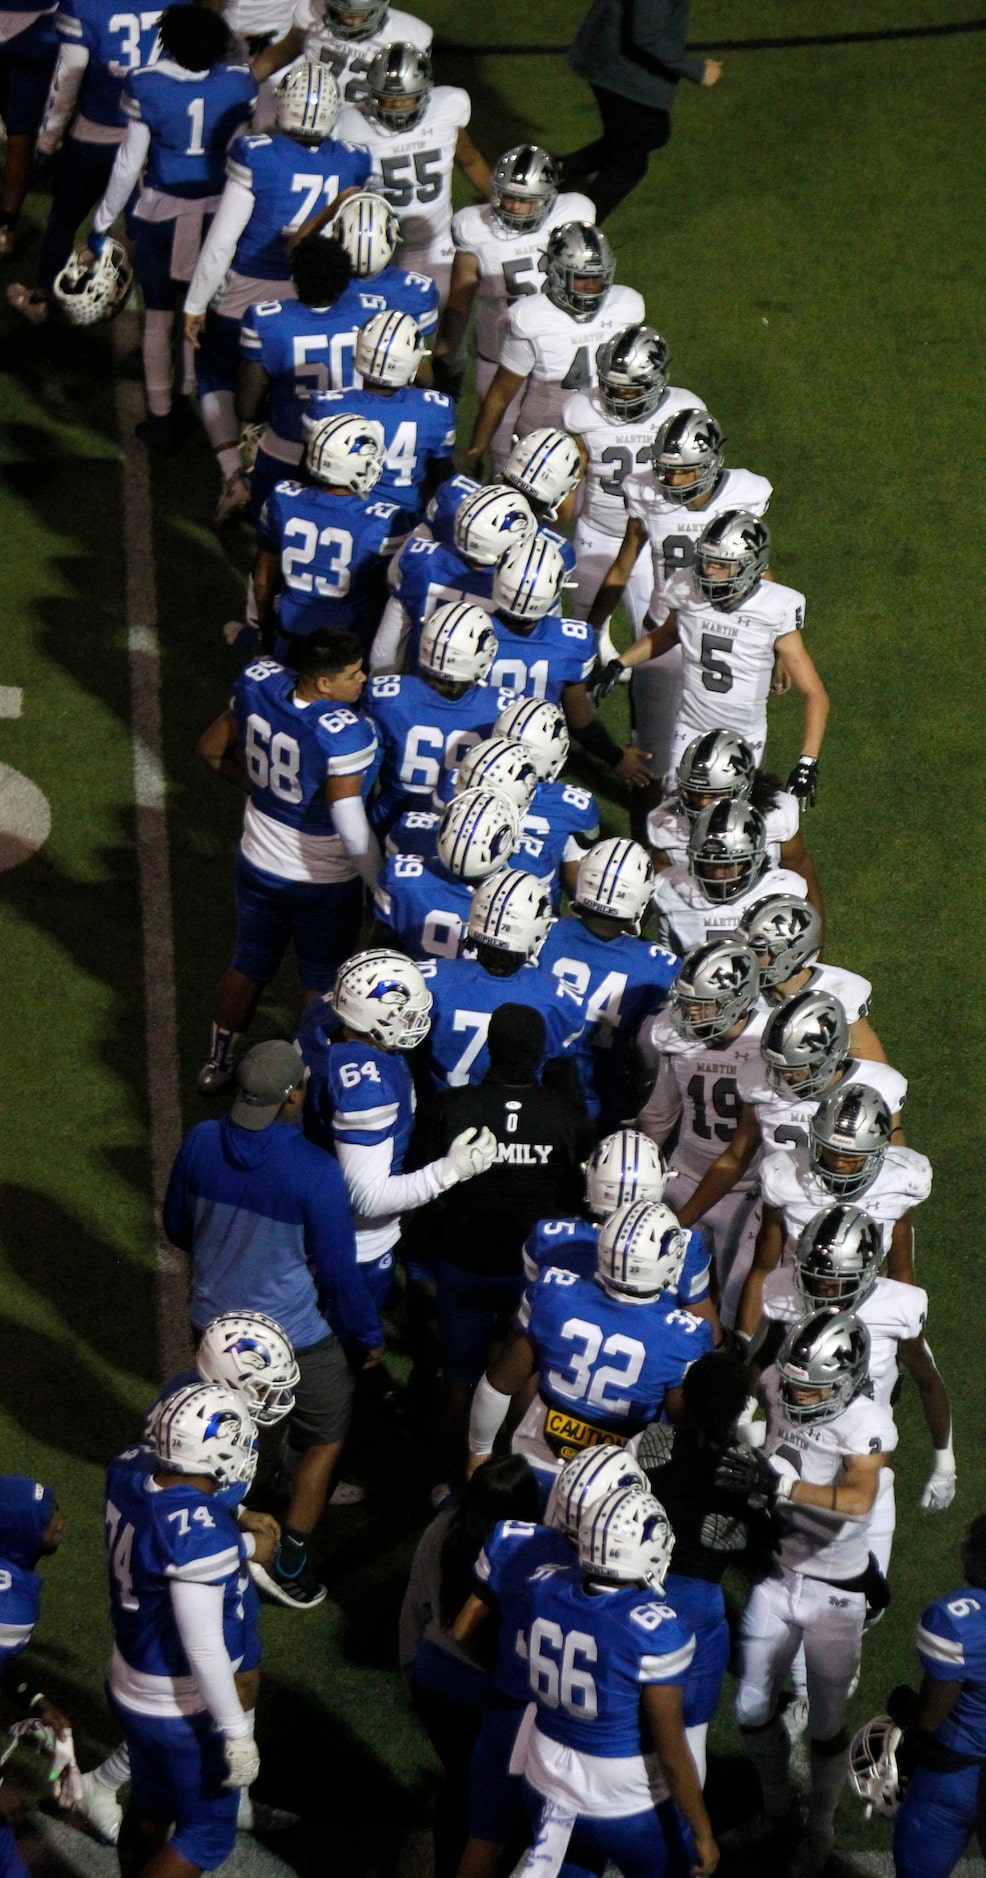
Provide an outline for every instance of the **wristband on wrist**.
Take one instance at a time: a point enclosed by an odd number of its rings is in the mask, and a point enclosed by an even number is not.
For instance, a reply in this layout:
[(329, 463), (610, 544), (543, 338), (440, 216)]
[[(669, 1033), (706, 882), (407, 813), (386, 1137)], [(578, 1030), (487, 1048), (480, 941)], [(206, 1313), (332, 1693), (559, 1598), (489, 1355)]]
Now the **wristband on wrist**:
[(613, 768), (617, 767), (623, 758), (623, 751), (598, 719), (593, 719), (588, 725), (572, 730), (572, 736), (582, 749)]
[(789, 1475), (781, 1475), (778, 1480), (777, 1493), (778, 1498), (790, 1501), (793, 1496), (794, 1489), (797, 1483), (796, 1479)]

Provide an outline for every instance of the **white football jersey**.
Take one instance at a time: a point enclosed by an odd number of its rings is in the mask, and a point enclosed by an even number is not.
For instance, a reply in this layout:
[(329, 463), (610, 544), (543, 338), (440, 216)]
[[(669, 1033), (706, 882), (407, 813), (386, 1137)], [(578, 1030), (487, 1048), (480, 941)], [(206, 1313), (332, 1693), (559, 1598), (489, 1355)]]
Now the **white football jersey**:
[[(819, 1096), (797, 1099), (792, 1091), (789, 1099), (776, 1092), (766, 1081), (766, 1066), (758, 1051), (756, 1057), (749, 1056), (739, 1072), (738, 1087), (742, 1101), (753, 1106), (766, 1153), (780, 1147), (789, 1151), (808, 1147), (810, 1123), (823, 1098)], [(836, 1086), (840, 1088), (851, 1083), (867, 1085), (876, 1089), (886, 1100), (893, 1116), (903, 1107), (907, 1091), (907, 1081), (899, 1072), (884, 1063), (849, 1058), (845, 1071)]]
[(526, 233), (508, 230), (497, 221), (489, 204), (469, 206), (458, 211), (452, 219), (452, 237), (456, 250), (473, 254), (478, 268), (479, 284), (475, 299), (475, 344), (480, 359), (496, 364), (506, 335), (508, 309), (515, 300), (540, 294), (544, 280), (537, 264), (552, 230), (572, 220), (593, 224), (596, 210), (589, 198), (576, 192), (561, 193), (538, 228)]
[(380, 28), (368, 37), (356, 40), (342, 38), (331, 31), (326, 24), (320, 0), (296, 0), (294, 20), (305, 32), (305, 56), (329, 65), (338, 84), (343, 105), (359, 105), (367, 94), (366, 75), (374, 57), (379, 51), (393, 43), (406, 43), (424, 51), (432, 48), (433, 28), (420, 18), (394, 8), (389, 9)]
[[(647, 840), (650, 847), (667, 855), (669, 867), (686, 865), (688, 842), (692, 824), (686, 815), (677, 809), (675, 799), (671, 796), (650, 812), (646, 826)], [(797, 798), (785, 791), (778, 791), (773, 804), (764, 814), (767, 840), (766, 855), (771, 867), (779, 867), (781, 848), (798, 832), (800, 825), (800, 808)]]
[(574, 393), (564, 406), (562, 421), (565, 429), (582, 440), (588, 454), (580, 519), (620, 541), (626, 531), (627, 511), (624, 501), (624, 487), (635, 466), (650, 466), (650, 446), (659, 427), (679, 410), (705, 407), (702, 400), (684, 388), (668, 386), (656, 410), (633, 423), (612, 417), (606, 411), (599, 387)]
[(760, 899), (775, 893), (785, 893), (804, 900), (808, 891), (803, 877), (788, 869), (768, 866), (745, 891), (725, 902), (710, 902), (685, 865), (680, 864), (658, 874), (653, 894), (659, 941), (683, 956), (698, 946), (716, 939), (732, 936), (743, 913)]
[(352, 105), (341, 110), (332, 134), (335, 138), (364, 145), (370, 150), (379, 184), (371, 182), (385, 196), (400, 221), (404, 248), (418, 250), (451, 237), (453, 167), (459, 131), (468, 124), (471, 112), (469, 95), (459, 87), (439, 85), (433, 89), (423, 119), (410, 129), (389, 131)]
[[(841, 1002), (850, 1026), (868, 1014), (872, 983), (860, 975), (842, 968), (821, 964), (812, 967), (808, 976), (798, 990), (827, 992)], [(770, 1014), (779, 1007), (761, 996), (758, 1007)]]
[(682, 693), (677, 724), (690, 728), (692, 735), (719, 728), (735, 730), (761, 749), (767, 733), (766, 705), (773, 672), (776, 641), (803, 628), (805, 595), (778, 582), (762, 580), (737, 608), (727, 613), (697, 598), (690, 575), (684, 573), (667, 582), (664, 598), (677, 612), (678, 634), (682, 649)]
[(522, 409), (522, 435), (540, 426), (563, 427), (562, 416), (569, 394), (597, 383), (596, 353), (601, 345), (631, 324), (642, 323), (646, 312), (642, 296), (635, 290), (614, 284), (591, 319), (580, 321), (558, 307), (543, 293), (518, 299), (508, 311), (506, 336), (501, 349), (499, 363), (528, 382)]
[[(767, 1414), (766, 1455), (782, 1458), (809, 1485), (826, 1486), (842, 1484), (845, 1460), (882, 1453), (889, 1455), (897, 1448), (897, 1431), (889, 1412), (865, 1394), (858, 1395), (841, 1414), (825, 1424), (804, 1424), (789, 1419), (780, 1401), (777, 1369), (769, 1368), (761, 1378), (761, 1391)], [(860, 1576), (867, 1567), (869, 1519), (842, 1520), (819, 1509), (797, 1507), (783, 1500), (777, 1504), (783, 1527), (779, 1556), (781, 1564), (808, 1577), (842, 1581)]]
[[(718, 1045), (691, 1041), (678, 1034), (666, 1009), (643, 1024), (637, 1043), (646, 1062), (656, 1068), (655, 1082), (638, 1120), (640, 1128), (661, 1146), (678, 1122), (678, 1138), (670, 1160), (671, 1169), (698, 1181), (734, 1136), (741, 1108), (736, 1085), (737, 1068), (751, 1049), (756, 1051), (766, 1018), (756, 1010), (739, 1038)], [(752, 1167), (737, 1185), (736, 1191), (754, 1191), (757, 1176)]]
[(651, 608), (652, 616), (659, 622), (669, 609), (664, 590), (669, 579), (694, 565), (694, 544), (710, 521), (726, 510), (741, 509), (760, 517), (766, 513), (773, 490), (769, 480), (744, 469), (725, 470), (706, 503), (698, 511), (668, 501), (651, 470), (631, 472), (623, 485), (623, 498), (627, 513), (641, 522), (646, 531), (652, 557), (655, 595)]
[[(923, 1334), (927, 1316), (928, 1298), (924, 1289), (880, 1276), (863, 1301), (854, 1308), (853, 1314), (866, 1325), (871, 1341), (869, 1375), (877, 1404), (892, 1415), (892, 1397), (898, 1378), (898, 1345)], [(804, 1300), (794, 1284), (791, 1267), (783, 1266), (766, 1275), (762, 1293), (762, 1311), (767, 1320), (791, 1325), (813, 1308)]]
[[(799, 1233), (819, 1211), (835, 1203), (836, 1197), (820, 1180), (812, 1168), (807, 1147), (797, 1147), (792, 1151), (767, 1152), (760, 1165), (761, 1192), (765, 1201), (782, 1213), (787, 1236), (783, 1256), (789, 1262)], [(889, 1252), (894, 1224), (911, 1208), (926, 1200), (931, 1190), (932, 1168), (926, 1157), (906, 1147), (890, 1147), (875, 1180), (853, 1202), (865, 1210), (882, 1228), (885, 1250)]]

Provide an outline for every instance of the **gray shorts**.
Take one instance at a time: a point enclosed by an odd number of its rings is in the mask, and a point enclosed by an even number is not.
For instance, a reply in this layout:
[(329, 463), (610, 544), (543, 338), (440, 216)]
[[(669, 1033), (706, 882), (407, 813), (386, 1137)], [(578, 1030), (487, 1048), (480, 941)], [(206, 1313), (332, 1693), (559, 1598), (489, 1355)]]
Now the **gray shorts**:
[(354, 1392), (354, 1378), (338, 1339), (332, 1334), (318, 1343), (295, 1352), (301, 1376), (295, 1390), (295, 1405), (287, 1424), (289, 1445), (298, 1453), (317, 1445), (330, 1445), (344, 1440), (350, 1425)]

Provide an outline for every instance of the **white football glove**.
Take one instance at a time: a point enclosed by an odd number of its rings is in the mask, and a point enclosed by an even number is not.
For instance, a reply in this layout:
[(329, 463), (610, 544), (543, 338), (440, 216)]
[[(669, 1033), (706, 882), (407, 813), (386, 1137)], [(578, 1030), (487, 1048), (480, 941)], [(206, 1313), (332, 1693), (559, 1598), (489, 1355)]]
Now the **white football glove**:
[(227, 1737), (223, 1746), (228, 1774), (222, 1784), (225, 1789), (249, 1788), (259, 1775), (260, 1763), (259, 1754), (253, 1736)]
[(485, 1125), (480, 1131), (473, 1127), (463, 1131), (453, 1140), (443, 1161), (445, 1184), (449, 1186), (469, 1179), (487, 1170), (496, 1158), (497, 1148), (496, 1136)]
[(778, 1477), (778, 1499), (791, 1499), (794, 1490), (800, 1479), (797, 1469), (782, 1456), (776, 1453), (767, 1457), (772, 1469)]
[(956, 1468), (954, 1458), (950, 1449), (936, 1451), (935, 1467), (924, 1488), (920, 1503), (922, 1510), (929, 1514), (941, 1513), (951, 1505), (956, 1491)]
[(763, 1446), (766, 1439), (766, 1424), (760, 1404), (756, 1396), (751, 1394), (747, 1399), (742, 1413), (735, 1426), (735, 1437), (741, 1444), (755, 1449)]

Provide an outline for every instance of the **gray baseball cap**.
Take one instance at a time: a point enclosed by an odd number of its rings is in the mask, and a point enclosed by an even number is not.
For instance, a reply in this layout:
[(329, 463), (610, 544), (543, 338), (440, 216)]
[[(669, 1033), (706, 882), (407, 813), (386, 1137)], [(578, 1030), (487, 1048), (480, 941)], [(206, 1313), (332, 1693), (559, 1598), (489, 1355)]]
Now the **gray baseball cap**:
[(305, 1080), (306, 1070), (300, 1054), (290, 1042), (275, 1039), (256, 1045), (248, 1051), (237, 1066), (238, 1093), (231, 1108), (231, 1120), (252, 1131), (263, 1131), (275, 1121), (285, 1100)]

